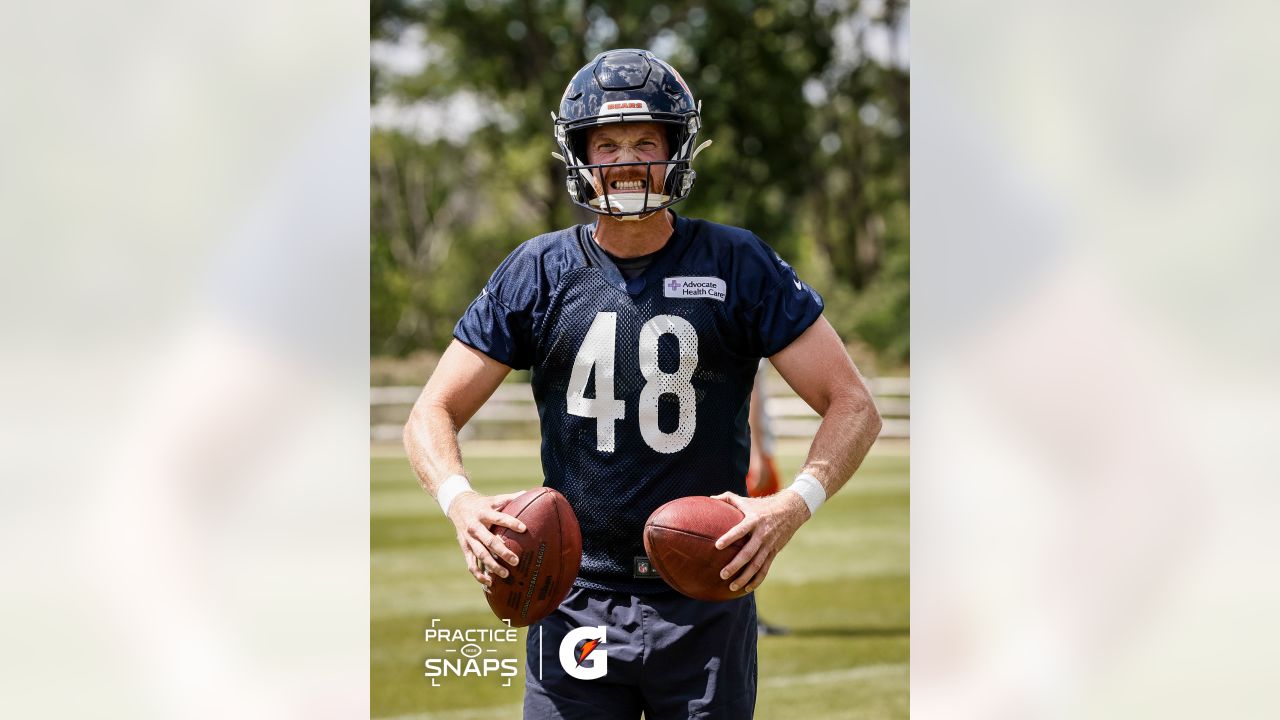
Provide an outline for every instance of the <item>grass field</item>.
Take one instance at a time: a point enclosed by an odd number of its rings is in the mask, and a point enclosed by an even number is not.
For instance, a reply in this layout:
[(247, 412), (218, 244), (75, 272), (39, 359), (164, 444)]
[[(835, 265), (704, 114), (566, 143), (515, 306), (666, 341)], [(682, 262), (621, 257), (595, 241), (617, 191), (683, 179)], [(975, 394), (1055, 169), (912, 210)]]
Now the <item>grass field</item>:
[[(760, 617), (792, 630), (787, 636), (760, 638), (757, 718), (882, 720), (908, 717), (909, 600), (909, 467), (905, 452), (873, 453), (853, 480), (803, 527), (774, 564), (767, 582), (757, 592)], [(464, 568), (451, 528), (429, 496), (420, 490), (404, 458), (391, 456), (372, 459), (371, 657), (372, 718), (479, 720), (519, 718), (523, 675), (503, 689), (496, 680), (454, 679), (434, 688), (423, 674), (424, 659), (441, 651), (423, 641), (423, 631), (435, 617), (446, 627), (492, 627), (496, 625), (478, 586)], [(537, 456), (484, 456), (472, 452), (465, 455), (474, 486), (488, 494), (518, 490), (541, 484), (542, 477)], [(802, 457), (782, 454), (779, 467), (787, 477), (798, 470)], [(506, 656), (524, 659), (522, 642)]]

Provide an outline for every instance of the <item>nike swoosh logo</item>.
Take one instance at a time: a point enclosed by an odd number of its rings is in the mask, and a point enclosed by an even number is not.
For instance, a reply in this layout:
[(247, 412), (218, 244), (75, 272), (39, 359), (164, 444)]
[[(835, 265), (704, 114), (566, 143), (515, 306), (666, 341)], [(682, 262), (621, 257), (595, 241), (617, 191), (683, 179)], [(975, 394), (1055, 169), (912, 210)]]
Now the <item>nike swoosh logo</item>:
[(799, 289), (803, 289), (803, 285), (801, 281), (797, 280), (793, 280), (794, 283), (798, 290)]

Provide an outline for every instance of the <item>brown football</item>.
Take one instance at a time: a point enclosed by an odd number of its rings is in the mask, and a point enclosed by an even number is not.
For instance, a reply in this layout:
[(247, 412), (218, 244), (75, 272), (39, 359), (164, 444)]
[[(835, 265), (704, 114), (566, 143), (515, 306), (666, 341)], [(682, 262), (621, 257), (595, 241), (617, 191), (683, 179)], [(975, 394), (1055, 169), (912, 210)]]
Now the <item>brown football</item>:
[(729, 503), (703, 496), (682, 498), (666, 503), (651, 514), (645, 526), (643, 538), (646, 553), (661, 577), (674, 589), (691, 598), (707, 601), (726, 601), (746, 595), (745, 590), (731, 591), (728, 580), (722, 580), (718, 574), (738, 553), (746, 541), (740, 540), (721, 550), (715, 549), (715, 541), (742, 519), (744, 514)]
[(504, 527), (496, 533), (520, 559), (515, 568), (500, 560), (510, 573), (505, 579), (492, 573), (493, 584), (485, 595), (492, 610), (500, 620), (509, 620), (512, 627), (527, 626), (549, 615), (564, 600), (577, 576), (582, 556), (582, 538), (579, 524), (571, 507), (563, 495), (551, 488), (541, 487), (523, 493), (503, 506), (500, 511), (517, 518), (525, 524), (527, 532), (519, 533)]

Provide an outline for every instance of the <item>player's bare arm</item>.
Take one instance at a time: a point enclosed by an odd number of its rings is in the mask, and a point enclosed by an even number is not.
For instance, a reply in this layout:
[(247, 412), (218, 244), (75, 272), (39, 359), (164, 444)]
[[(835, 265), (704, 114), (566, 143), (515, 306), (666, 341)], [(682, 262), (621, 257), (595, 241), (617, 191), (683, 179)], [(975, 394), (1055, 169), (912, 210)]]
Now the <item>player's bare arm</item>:
[[(456, 434), (493, 393), (511, 368), (455, 340), (446, 350), (414, 407), (404, 430), (404, 443), (410, 463), (424, 489), (436, 498), (442, 481), (453, 475), (466, 475)], [(449, 508), (449, 517), (455, 526), (457, 539), (470, 572), (476, 580), (487, 588), (492, 582), (490, 571), (505, 577), (509, 572), (493, 559), (496, 555), (514, 567), (519, 560), (489, 528), (497, 524), (524, 533), (525, 527), (520, 521), (497, 510), (516, 495), (483, 496), (473, 490), (456, 496)]]
[[(797, 394), (823, 418), (813, 441), (803, 470), (818, 480), (828, 498), (841, 489), (861, 463), (880, 431), (881, 421), (870, 392), (835, 331), (823, 316), (782, 351), (769, 360)], [(776, 556), (810, 515), (810, 510), (798, 493), (780, 492), (765, 498), (745, 498), (729, 492), (716, 496), (738, 507), (745, 515), (744, 519), (717, 541), (717, 547), (723, 548), (744, 537), (748, 539), (742, 550), (722, 571), (722, 578), (731, 579), (731, 589), (745, 588), (751, 592), (763, 582)]]

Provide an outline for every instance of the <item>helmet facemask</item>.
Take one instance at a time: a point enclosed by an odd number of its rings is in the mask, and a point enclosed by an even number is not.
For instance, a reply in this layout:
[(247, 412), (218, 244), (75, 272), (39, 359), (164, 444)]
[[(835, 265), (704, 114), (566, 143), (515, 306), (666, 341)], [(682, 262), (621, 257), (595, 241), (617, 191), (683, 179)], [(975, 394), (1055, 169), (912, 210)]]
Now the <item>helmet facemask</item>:
[[(690, 172), (687, 161), (668, 160), (664, 161), (639, 161), (568, 165), (575, 187), (570, 190), (571, 195), (575, 192), (598, 212), (625, 220), (638, 220), (667, 207), (677, 201), (673, 191), (682, 176)], [(622, 168), (643, 168), (643, 191), (610, 189), (614, 181), (608, 178)], [(663, 176), (661, 187), (656, 187), (654, 181), (659, 171)]]

